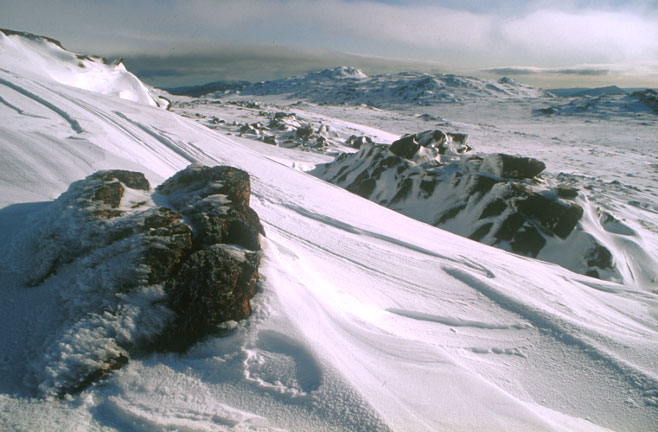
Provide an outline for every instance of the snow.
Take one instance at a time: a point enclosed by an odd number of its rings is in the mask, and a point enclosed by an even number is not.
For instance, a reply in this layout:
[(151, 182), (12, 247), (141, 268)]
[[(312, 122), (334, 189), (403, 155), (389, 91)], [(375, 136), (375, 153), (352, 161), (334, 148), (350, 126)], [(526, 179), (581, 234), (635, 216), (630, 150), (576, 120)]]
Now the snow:
[[(374, 204), (299, 170), (329, 159), (324, 155), (272, 146), (216, 130), (143, 101), (120, 99), (123, 81), (97, 83), (91, 74), (76, 81), (75, 59), (47, 42), (0, 35), (0, 190), (0, 290), (0, 430), (514, 430), (654, 430), (658, 416), (658, 295), (644, 288), (593, 279), (541, 261), (520, 257), (448, 233)], [(99, 169), (130, 169), (144, 172), (153, 186), (191, 163), (234, 165), (247, 171), (252, 179), (252, 204), (266, 229), (259, 295), (252, 301), (254, 314), (245, 321), (228, 324), (229, 334), (199, 343), (185, 354), (156, 353), (140, 356), (102, 382), (63, 400), (41, 395), (50, 382), (32, 373), (34, 365), (75, 369), (75, 363), (49, 362), (51, 337), (70, 331), (59, 307), (62, 298), (78, 299), (72, 286), (58, 286), (56, 277), (32, 288), (22, 284), (32, 260), (13, 251), (38, 230), (44, 209), (72, 183)], [(610, 120), (592, 133), (576, 119), (551, 124), (537, 118), (521, 125), (519, 112), (544, 102), (503, 105), (491, 100), (475, 111), (470, 105), (454, 105), (429, 115), (446, 118), (485, 150), (503, 147), (545, 160), (557, 177), (563, 156), (579, 159), (565, 168), (565, 175), (592, 187), (592, 200), (622, 210), (623, 225), (610, 221), (611, 231), (649, 232), (655, 221), (655, 177), (626, 177), (620, 170), (601, 177), (571, 167), (582, 163), (624, 163), (631, 169), (645, 165), (652, 132)], [(340, 117), (393, 138), (422, 120), (414, 113), (311, 105), (303, 106), (329, 123)], [(83, 322), (70, 336), (82, 345), (99, 343), (113, 323)], [(58, 81), (45, 73), (68, 69), (68, 80)], [(653, 237), (640, 247), (654, 255)], [(600, 146), (592, 143), (602, 136), (613, 138)], [(121, 267), (107, 263), (110, 276)], [(534, 144), (524, 134), (539, 134)], [(85, 89), (69, 85), (86, 80)]]

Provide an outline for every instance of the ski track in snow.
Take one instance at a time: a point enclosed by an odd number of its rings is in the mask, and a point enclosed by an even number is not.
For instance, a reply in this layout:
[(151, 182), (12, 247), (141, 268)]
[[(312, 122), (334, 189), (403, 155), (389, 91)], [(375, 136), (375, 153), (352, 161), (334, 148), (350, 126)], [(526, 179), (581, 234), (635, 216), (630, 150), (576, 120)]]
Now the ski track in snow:
[(84, 132), (78, 121), (74, 119), (67, 113), (52, 103), (37, 95), (15, 84), (0, 78), (0, 85), (3, 85), (38, 103), (49, 109), (66, 121), (74, 132), (78, 134)]

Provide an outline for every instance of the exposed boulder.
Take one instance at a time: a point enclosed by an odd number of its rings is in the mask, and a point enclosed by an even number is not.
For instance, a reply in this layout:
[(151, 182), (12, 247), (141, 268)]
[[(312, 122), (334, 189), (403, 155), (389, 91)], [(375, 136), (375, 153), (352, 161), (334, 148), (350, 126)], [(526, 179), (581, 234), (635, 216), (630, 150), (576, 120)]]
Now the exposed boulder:
[(229, 320), (242, 320), (252, 312), (248, 302), (255, 295), (260, 257), (259, 235), (265, 234), (258, 216), (249, 206), (250, 184), (248, 173), (226, 166), (211, 167), (191, 165), (157, 187), (156, 205), (148, 182), (142, 173), (118, 170), (98, 172), (75, 184), (38, 214), (38, 231), (30, 234), (18, 252), (31, 256), (27, 282), (33, 285), (53, 285), (61, 296), (62, 328), (54, 330), (44, 343), (43, 361), (36, 363), (31, 376), (44, 395), (60, 395), (81, 390), (126, 364), (132, 355), (153, 350), (184, 350), (205, 336), (218, 331), (220, 325)]
[(452, 157), (460, 155), (472, 150), (466, 143), (468, 135), (459, 133), (445, 133), (440, 130), (428, 130), (419, 133), (406, 135), (392, 143), (390, 147), (391, 152), (401, 157), (418, 162), (423, 163), (431, 161), (435, 159), (440, 160), (441, 156)]
[(541, 173), (546, 167), (543, 162), (533, 158), (517, 156), (499, 153), (485, 156), (484, 160), (481, 167), (481, 171), (491, 174), (498, 177), (516, 179), (532, 179)]
[(390, 151), (394, 154), (403, 158), (408, 159), (412, 159), (418, 152), (420, 148), (420, 144), (416, 141), (416, 137), (413, 135), (408, 135), (392, 143), (390, 147)]

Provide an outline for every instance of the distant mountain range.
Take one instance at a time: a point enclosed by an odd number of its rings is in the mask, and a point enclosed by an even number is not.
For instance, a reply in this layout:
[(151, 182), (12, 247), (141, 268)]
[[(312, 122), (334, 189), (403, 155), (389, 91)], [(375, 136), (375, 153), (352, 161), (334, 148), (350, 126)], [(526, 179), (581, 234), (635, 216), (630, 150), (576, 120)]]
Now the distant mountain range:
[(291, 99), (302, 99), (319, 104), (363, 104), (375, 106), (386, 106), (400, 104), (425, 105), (444, 102), (453, 102), (491, 98), (526, 98), (547, 97), (552, 96), (542, 89), (521, 83), (509, 78), (502, 78), (496, 81), (451, 74), (430, 74), (409, 72), (368, 76), (357, 68), (343, 66), (332, 69), (308, 73), (301, 76), (255, 83), (221, 81), (197, 86), (168, 89), (171, 93), (179, 95), (198, 96), (211, 93), (216, 97), (233, 94), (261, 96), (268, 95), (284, 95)]
[(630, 94), (637, 91), (643, 91), (648, 88), (621, 88), (614, 85), (611, 86), (592, 88), (583, 87), (567, 88), (549, 89), (548, 91), (556, 96), (565, 97), (593, 96), (610, 95), (623, 95)]

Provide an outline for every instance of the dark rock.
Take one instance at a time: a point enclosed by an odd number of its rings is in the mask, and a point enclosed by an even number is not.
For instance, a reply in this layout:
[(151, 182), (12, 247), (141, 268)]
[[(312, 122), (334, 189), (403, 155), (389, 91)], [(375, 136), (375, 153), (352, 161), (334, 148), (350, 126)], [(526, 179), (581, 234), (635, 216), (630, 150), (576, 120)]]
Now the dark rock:
[(524, 223), (524, 219), (522, 215), (518, 213), (513, 213), (505, 219), (495, 234), (496, 239), (506, 241), (510, 241), (521, 227)]
[(121, 183), (117, 181), (105, 182), (100, 184), (96, 187), (94, 189), (92, 200), (101, 202), (113, 208), (119, 207), (125, 188)]
[(429, 179), (427, 180), (422, 180), (420, 183), (420, 188), (424, 193), (425, 191), (426, 196), (430, 196), (434, 191), (439, 181), (438, 179)]
[(445, 154), (445, 144), (447, 140), (448, 135), (442, 131), (438, 130), (429, 130), (413, 135), (412, 135), (421, 147), (433, 147), (439, 149), (439, 154)]
[(444, 212), (437, 222), (436, 224), (439, 225), (444, 223), (448, 221), (449, 220), (454, 219), (460, 212), (464, 210), (467, 206), (466, 204), (462, 204), (448, 210)]
[[(600, 269), (608, 269), (613, 267), (613, 257), (610, 251), (605, 247), (597, 243), (597, 244), (590, 249), (587, 254), (586, 259), (587, 265), (590, 267), (596, 267)], [(596, 277), (598, 277), (598, 271)]]
[(466, 144), (466, 143), (468, 139), (468, 134), (460, 133), (447, 133), (448, 137), (450, 137), (452, 141), (458, 144)]
[(496, 199), (489, 203), (483, 210), (479, 218), (480, 219), (484, 219), (489, 217), (498, 216), (506, 209), (509, 207), (506, 201), (502, 199)]
[(487, 193), (492, 189), (494, 185), (502, 181), (499, 179), (493, 178), (489, 176), (480, 174), (475, 174), (471, 181), (471, 185), (469, 189), (469, 194), (472, 195), (479, 194), (483, 195)]
[(500, 154), (489, 155), (485, 157), (482, 167), (492, 174), (499, 177), (515, 179), (532, 179), (542, 172), (546, 167), (543, 162), (533, 158), (510, 155), (500, 153)]
[(398, 189), (398, 191), (391, 201), (391, 204), (395, 203), (407, 198), (411, 191), (413, 185), (413, 181), (409, 178), (405, 178)]
[(104, 363), (104, 367), (96, 369), (85, 377), (78, 383), (68, 388), (60, 389), (59, 393), (59, 397), (62, 398), (67, 394), (74, 394), (79, 393), (93, 384), (109, 376), (113, 372), (123, 367), (129, 362), (129, 358), (126, 352), (119, 352), (116, 356), (106, 359)]
[(262, 140), (264, 143), (272, 145), (277, 145), (276, 139), (274, 136), (268, 135), (269, 136), (264, 136)]
[(538, 114), (550, 115), (559, 113), (559, 112), (558, 108), (554, 107), (548, 107), (544, 108), (540, 108), (533, 111)]
[(534, 226), (525, 225), (515, 234), (513, 239), (510, 243), (510, 247), (514, 252), (532, 257), (536, 257), (540, 251), (546, 244), (546, 240)]
[(573, 230), (583, 214), (583, 208), (574, 203), (568, 204), (557, 201), (537, 193), (531, 193), (526, 199), (517, 201), (517, 206), (520, 212), (527, 217), (536, 219), (549, 233), (554, 234), (563, 239), (567, 237)]
[(168, 197), (172, 205), (176, 208), (182, 207), (189, 202), (195, 202), (210, 195), (224, 195), (235, 204), (248, 206), (251, 191), (249, 175), (244, 171), (233, 167), (223, 166), (210, 167), (198, 165), (190, 165), (189, 167), (177, 173), (156, 188), (157, 192)]
[(394, 154), (400, 157), (407, 159), (411, 159), (419, 152), (420, 146), (416, 141), (415, 136), (412, 135), (403, 137), (396, 141), (392, 143), (390, 147), (390, 151)]
[(364, 170), (346, 189), (351, 192), (356, 194), (362, 197), (367, 198), (371, 195), (374, 190), (376, 186), (376, 181), (372, 178), (368, 177), (367, 170)]
[(483, 225), (476, 229), (468, 238), (475, 241), (479, 241), (488, 234), (491, 229), (493, 225), (494, 224), (490, 222)]
[(169, 305), (176, 313), (177, 317), (165, 333), (160, 345), (178, 351), (184, 350), (202, 337), (217, 332), (219, 325), (230, 320), (240, 320), (249, 316), (251, 312), (249, 301), (256, 293), (257, 271), (259, 259), (257, 254), (229, 246), (218, 245), (193, 253), (185, 262), (175, 277), (168, 282)]
[(303, 126), (299, 128), (295, 131), (295, 135), (297, 138), (305, 141), (309, 139), (313, 134), (313, 130), (311, 126), (309, 125), (303, 125)]
[(564, 185), (559, 185), (556, 190), (559, 197), (564, 198), (569, 198), (567, 199), (576, 198), (578, 195), (578, 189), (576, 188)]
[(115, 180), (119, 181), (129, 188), (146, 191), (150, 191), (150, 185), (143, 173), (124, 170), (107, 170), (105, 171), (99, 171), (91, 175), (90, 177), (100, 179), (106, 182), (110, 182)]
[(371, 138), (366, 136), (359, 136), (351, 135), (345, 142), (345, 144), (352, 147), (356, 149), (360, 149), (363, 144), (373, 144), (373, 142)]

